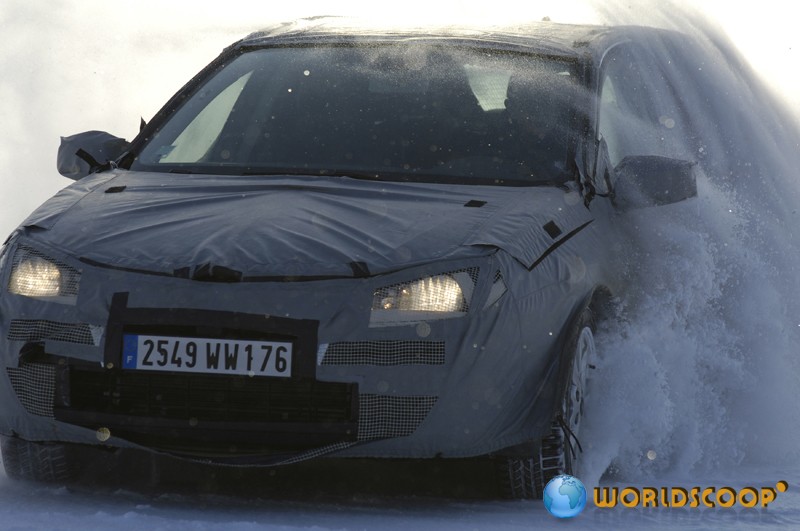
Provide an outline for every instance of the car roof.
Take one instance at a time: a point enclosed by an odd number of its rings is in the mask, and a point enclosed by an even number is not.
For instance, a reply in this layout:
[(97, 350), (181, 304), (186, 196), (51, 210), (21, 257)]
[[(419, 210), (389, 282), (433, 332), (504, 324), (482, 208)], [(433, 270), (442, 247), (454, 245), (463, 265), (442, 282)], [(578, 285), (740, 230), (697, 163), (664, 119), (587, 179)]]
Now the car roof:
[(629, 35), (638, 31), (665, 32), (654, 28), (644, 28), (633, 26), (608, 26), (563, 24), (546, 21), (524, 23), (502, 26), (435, 26), (399, 27), (347, 17), (324, 16), (305, 18), (274, 25), (253, 33), (232, 45), (231, 48), (273, 46), (303, 43), (332, 43), (418, 41), (429, 42), (446, 41), (453, 46), (459, 43), (538, 53), (548, 55), (571, 57), (600, 55), (615, 43), (629, 39)]

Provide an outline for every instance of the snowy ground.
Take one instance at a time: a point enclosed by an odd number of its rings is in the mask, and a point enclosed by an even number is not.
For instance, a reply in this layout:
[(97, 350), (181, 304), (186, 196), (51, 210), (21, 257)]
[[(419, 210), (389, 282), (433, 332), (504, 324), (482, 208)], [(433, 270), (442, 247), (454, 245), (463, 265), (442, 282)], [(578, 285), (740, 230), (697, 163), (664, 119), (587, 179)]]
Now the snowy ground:
[[(127, 489), (101, 483), (66, 488), (14, 483), (0, 476), (0, 530), (91, 530), (95, 529), (138, 530), (360, 530), (434, 530), (621, 529), (800, 529), (800, 466), (793, 469), (742, 469), (711, 477), (664, 478), (640, 486), (730, 486), (734, 488), (772, 486), (781, 478), (791, 484), (766, 510), (737, 508), (725, 509), (624, 509), (599, 509), (590, 505), (574, 520), (558, 520), (547, 513), (541, 501), (502, 501), (483, 499), (412, 495), (413, 484), (407, 483), (400, 490), (390, 476), (363, 492), (356, 489), (343, 493), (332, 492), (329, 483), (321, 485), (308, 476), (301, 492), (266, 497), (254, 486), (253, 494), (190, 494), (187, 488), (163, 488), (157, 491)], [(228, 489), (242, 491), (243, 485), (229, 485)]]

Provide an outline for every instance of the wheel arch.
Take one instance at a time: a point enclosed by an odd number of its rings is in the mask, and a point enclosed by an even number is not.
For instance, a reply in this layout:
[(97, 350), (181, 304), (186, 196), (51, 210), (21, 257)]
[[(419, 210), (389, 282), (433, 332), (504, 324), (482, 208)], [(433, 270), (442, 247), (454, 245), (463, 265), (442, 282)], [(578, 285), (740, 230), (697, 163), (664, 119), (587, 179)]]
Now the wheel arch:
[(570, 368), (574, 352), (571, 352), (568, 343), (577, 325), (578, 321), (585, 310), (592, 308), (597, 316), (611, 315), (613, 297), (610, 289), (602, 285), (598, 285), (575, 305), (564, 325), (559, 331), (557, 340), (551, 352), (546, 371), (547, 376), (542, 387), (536, 396), (536, 406), (531, 410), (528, 424), (536, 426), (536, 431), (528, 441), (502, 450), (494, 453), (504, 455), (517, 455), (529, 452), (532, 444), (537, 445), (541, 437), (546, 435), (559, 412), (561, 404), (560, 398), (564, 395), (567, 383), (567, 372)]
[(607, 318), (611, 315), (613, 298), (611, 290), (607, 286), (598, 285), (576, 305), (565, 325), (560, 332), (555, 362), (557, 366), (554, 372), (556, 376), (554, 393), (551, 397), (552, 410), (551, 414), (554, 419), (557, 415), (560, 404), (559, 398), (564, 394), (574, 353), (571, 343), (572, 338), (576, 337), (584, 313), (588, 310), (591, 314), (591, 321), (594, 332), (598, 319)]

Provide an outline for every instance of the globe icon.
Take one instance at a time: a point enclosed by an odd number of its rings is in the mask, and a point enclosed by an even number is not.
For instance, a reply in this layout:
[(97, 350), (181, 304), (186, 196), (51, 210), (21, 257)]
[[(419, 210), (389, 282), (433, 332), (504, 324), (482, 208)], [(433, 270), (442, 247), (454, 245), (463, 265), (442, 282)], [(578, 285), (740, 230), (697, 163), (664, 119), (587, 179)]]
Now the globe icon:
[(586, 488), (580, 480), (570, 475), (558, 475), (549, 481), (544, 490), (543, 499), (546, 509), (554, 516), (561, 518), (569, 518), (580, 514), (585, 507), (587, 502), (587, 495)]

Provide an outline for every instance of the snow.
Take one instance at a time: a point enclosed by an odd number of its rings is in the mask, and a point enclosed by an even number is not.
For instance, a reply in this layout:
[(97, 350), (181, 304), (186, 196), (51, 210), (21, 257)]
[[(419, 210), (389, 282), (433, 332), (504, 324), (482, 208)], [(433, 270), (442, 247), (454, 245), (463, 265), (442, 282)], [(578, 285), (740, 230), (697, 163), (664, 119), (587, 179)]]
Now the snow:
[[(401, 481), (385, 468), (364, 487), (305, 472), (298, 478), (233, 480), (216, 485), (174, 484), (180, 469), (154, 489), (127, 483), (125, 474), (63, 488), (13, 482), (0, 473), (0, 530), (80, 530), (95, 529), (210, 530), (301, 529), (305, 530), (414, 529), (460, 530), (585, 529), (800, 529), (800, 416), (796, 404), (800, 389), (800, 309), (796, 207), (779, 197), (785, 191), (790, 199), (797, 196), (797, 171), (788, 157), (784, 170), (751, 187), (750, 197), (702, 179), (699, 199), (653, 211), (632, 213), (628, 225), (636, 250), (625, 250), (632, 292), (622, 308), (624, 319), (604, 326), (596, 338), (603, 358), (591, 380), (593, 397), (582, 436), (588, 455), (580, 477), (590, 490), (596, 485), (626, 487), (774, 487), (782, 479), (790, 485), (768, 508), (597, 508), (591, 504), (574, 520), (560, 521), (548, 514), (541, 501), (498, 501), (485, 493), (486, 474), (468, 471), (431, 478), (423, 474)], [(14, 23), (4, 27), (3, 49), (21, 50), (18, 58), (0, 57), (16, 85), (0, 84), (5, 105), (0, 112), (7, 131), (0, 139), (0, 167), (3, 171), (1, 197), (15, 197), (13, 210), (5, 200), (0, 223), (3, 236), (36, 205), (67, 183), (56, 176), (52, 163), (58, 135), (96, 127), (131, 137), (143, 106), (150, 113), (229, 41), (254, 29), (249, 19), (242, 27), (219, 29), (197, 43), (187, 36), (176, 49), (160, 34), (169, 24), (160, 21), (158, 30), (125, 43), (126, 31), (109, 23), (97, 24), (98, 35), (68, 56), (60, 43), (85, 39), (92, 18), (74, 6), (63, 5), (52, 15), (66, 22), (52, 23), (52, 41), (34, 29), (46, 13), (26, 2), (11, 2)], [(147, 64), (155, 60), (148, 46), (161, 46), (160, 70), (167, 80), (147, 101), (133, 102), (145, 80), (156, 76)], [(204, 51), (185, 62), (187, 41)], [(346, 463), (336, 474), (347, 476), (353, 472)], [(134, 59), (118, 62), (116, 55), (135, 55)], [(727, 18), (734, 9), (727, 1), (723, 6)], [(167, 72), (178, 63), (184, 71)], [(40, 81), (54, 90), (40, 90)], [(21, 49), (35, 53), (27, 59)]]
[[(539, 529), (721, 529), (748, 530), (800, 528), (800, 467), (788, 469), (740, 468), (722, 475), (699, 477), (659, 477), (653, 484), (639, 483), (633, 486), (683, 486), (689, 490), (692, 486), (773, 487), (779, 478), (786, 478), (790, 484), (788, 492), (782, 493), (766, 509), (680, 508), (599, 509), (590, 503), (580, 515), (571, 520), (558, 520), (549, 514), (541, 501), (504, 501), (414, 495), (410, 483), (404, 487), (410, 491), (400, 495), (389, 495), (391, 480), (387, 477), (385, 487), (365, 492), (354, 489), (341, 494), (323, 486), (314, 496), (296, 494), (268, 497), (258, 494), (258, 487), (253, 485), (254, 495), (228, 495), (219, 493), (191, 494), (183, 490), (134, 490), (98, 483), (73, 487), (51, 487), (17, 483), (0, 477), (0, 530), (92, 530), (96, 529), (137, 530), (343, 530), (489, 530), (493, 531)], [(607, 483), (623, 488), (631, 484)]]

